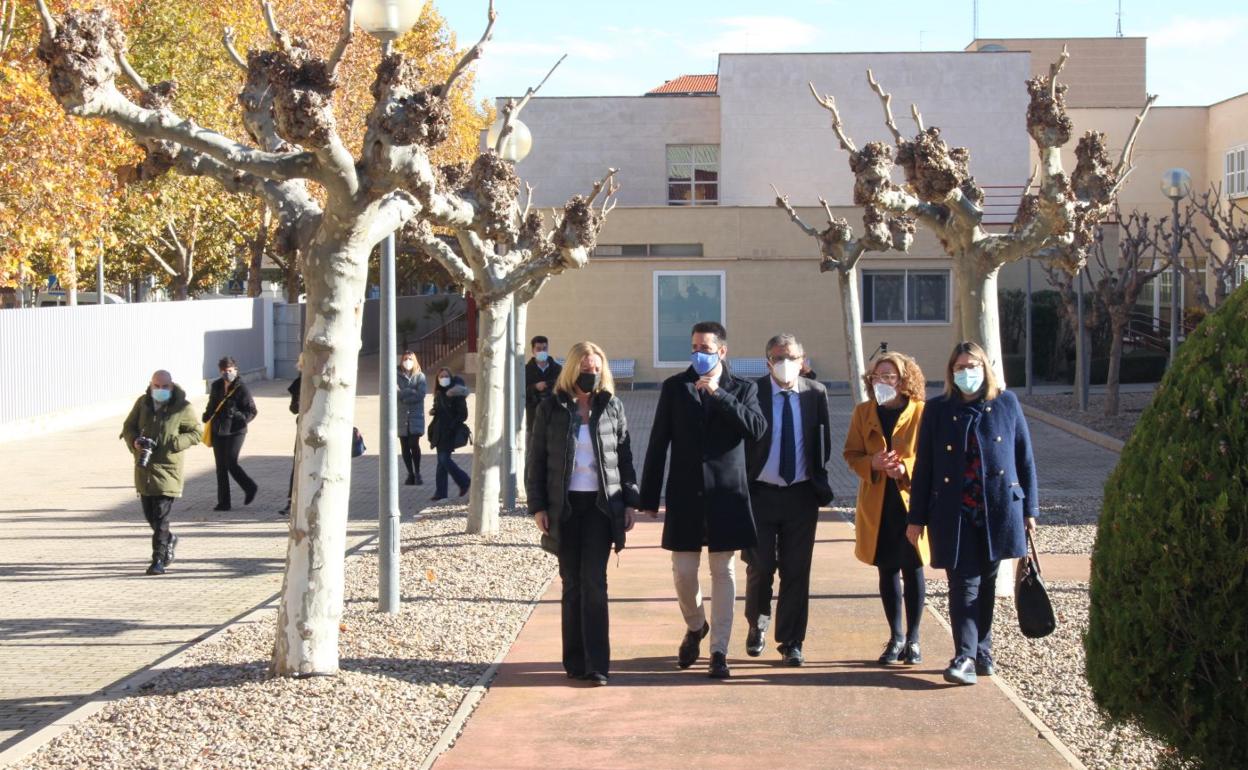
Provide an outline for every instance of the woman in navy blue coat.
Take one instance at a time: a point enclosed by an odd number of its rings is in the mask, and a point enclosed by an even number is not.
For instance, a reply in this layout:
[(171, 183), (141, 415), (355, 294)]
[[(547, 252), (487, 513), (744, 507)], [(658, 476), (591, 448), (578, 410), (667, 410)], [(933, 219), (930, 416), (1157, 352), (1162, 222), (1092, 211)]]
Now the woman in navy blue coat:
[(956, 345), (947, 365), (945, 395), (928, 402), (921, 421), (912, 485), (907, 537), (915, 544), (926, 526), (930, 543), (932, 567), (946, 569), (949, 585), (950, 618), (955, 642), (955, 656), (944, 673), (945, 680), (957, 684), (974, 684), (979, 676), (992, 675), (991, 634), (997, 574), (1001, 560), (1022, 557), (1027, 553), (1025, 530), (1034, 530), (1038, 507), (1038, 488), (1028, 427), (1016, 396), (1001, 389), (983, 348), (971, 341)]

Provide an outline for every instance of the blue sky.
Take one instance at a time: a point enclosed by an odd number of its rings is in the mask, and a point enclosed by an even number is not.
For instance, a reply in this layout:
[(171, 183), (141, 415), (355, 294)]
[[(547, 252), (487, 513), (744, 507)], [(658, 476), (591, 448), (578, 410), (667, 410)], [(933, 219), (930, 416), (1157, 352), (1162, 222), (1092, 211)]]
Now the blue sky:
[[(638, 95), (679, 74), (715, 73), (718, 52), (962, 50), (973, 38), (972, 0), (792, 0), (768, 3), (735, 0), (495, 0), (499, 16), (493, 43), (480, 67), (477, 93), (483, 97), (517, 94), (536, 82), (563, 52), (569, 57), (543, 89), (542, 95)], [(1248, 91), (1248, 65), (1242, 55), (1248, 44), (1248, 3), (1243, 0), (1123, 0), (1123, 34), (1148, 37), (1147, 90), (1159, 94), (1159, 105), (1204, 105)], [(1112, 36), (1115, 32), (1117, 0), (979, 0), (980, 37)], [(434, 0), (464, 45), (478, 39), (484, 27), (486, 0)]]

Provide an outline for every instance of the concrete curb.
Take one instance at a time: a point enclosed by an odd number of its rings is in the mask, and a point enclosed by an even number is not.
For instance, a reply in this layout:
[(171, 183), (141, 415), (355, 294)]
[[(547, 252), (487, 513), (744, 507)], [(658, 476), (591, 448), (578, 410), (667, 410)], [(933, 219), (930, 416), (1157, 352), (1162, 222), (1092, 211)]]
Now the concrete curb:
[(1060, 417), (1035, 407), (1022, 403), (1024, 413), (1027, 418), (1040, 421), (1062, 430), (1074, 436), (1119, 454), (1122, 452), (1125, 442)]
[[(114, 684), (87, 697), (87, 701), (0, 753), (0, 767), (7, 767), (28, 756), (59, 736), (73, 729), (100, 711), (110, 703), (135, 694), (143, 686), (167, 670), (181, 665), (192, 648), (218, 638), (233, 628), (243, 624), (259, 622), (274, 611), (281, 592), (277, 592), (258, 604), (213, 629), (186, 643), (165, 657)], [(363, 549), (377, 540), (378, 534), (372, 534), (346, 552), (346, 559), (358, 557)]]
[(510, 650), (555, 578), (555, 572), (550, 576), (535, 594), (515, 632), (492, 662), (465, 696), (440, 737), (416, 770), (430, 770), (441, 756), (454, 745), (468, 720), (488, 691), (489, 687)]
[[(1030, 708), (1021, 698), (1014, 689), (1004, 682), (998, 674), (987, 678), (995, 684), (1017, 709), (1022, 715), (1037, 731), (1039, 737), (1047, 741), (1070, 766), (1079, 770), (1089, 770), (1081, 761), (1062, 741)], [(941, 614), (927, 604), (926, 608), (928, 613), (944, 628), (952, 633), (952, 628)]]

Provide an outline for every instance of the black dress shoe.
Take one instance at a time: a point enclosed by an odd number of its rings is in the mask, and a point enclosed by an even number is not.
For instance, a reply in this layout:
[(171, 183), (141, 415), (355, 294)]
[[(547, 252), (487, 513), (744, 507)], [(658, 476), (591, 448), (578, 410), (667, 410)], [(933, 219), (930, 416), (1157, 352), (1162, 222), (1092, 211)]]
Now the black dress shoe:
[(752, 657), (756, 657), (760, 656), (765, 646), (765, 642), (764, 637), (765, 631), (758, 627), (750, 627), (747, 634), (746, 643), (746, 651), (748, 656)]
[(704, 622), (703, 627), (698, 631), (687, 631), (678, 650), (678, 666), (682, 669), (687, 669), (697, 660), (700, 654), (700, 641), (709, 634), (709, 623)]
[(726, 657), (724, 653), (712, 652), (708, 673), (708, 677), (719, 679), (725, 679), (730, 677), (730, 670), (726, 662)]
[(944, 670), (943, 675), (946, 682), (959, 685), (973, 685), (977, 683), (977, 675), (975, 669), (975, 661), (968, 657), (960, 656), (951, 660), (949, 667)]
[(995, 662), (991, 654), (977, 656), (975, 663), (975, 671), (978, 676), (993, 676), (995, 673)]
[(586, 675), (582, 672), (567, 671), (566, 674), (567, 678), (571, 680), (580, 680), (584, 679)]
[(245, 491), (244, 505), (249, 505), (253, 501), (256, 496), (258, 492), (258, 485), (253, 485), (250, 489)]
[(420, 474), (416, 474), (414, 482), (414, 485), (420, 486), (423, 485), (423, 480)]
[(171, 539), (165, 550), (165, 556), (164, 561), (166, 565), (171, 564), (175, 558), (175, 551), (178, 541), (178, 537), (175, 535), (171, 535)]
[(922, 662), (922, 658), (920, 646), (917, 642), (906, 642), (902, 657), (903, 662), (908, 665), (915, 665)]
[(801, 667), (804, 663), (804, 655), (802, 651), (802, 644), (799, 642), (782, 645), (781, 650), (784, 665), (791, 667)]
[(146, 575), (163, 575), (166, 571), (165, 565), (162, 561), (157, 559), (152, 561), (146, 571)]
[(609, 683), (609, 679), (607, 675), (599, 672), (591, 672), (583, 677), (594, 686), (605, 686)]
[(888, 665), (899, 663), (904, 647), (904, 641), (899, 639), (892, 639), (887, 643), (883, 652), (877, 660), (879, 664)]
[(436, 494), (429, 499), (434, 502), (443, 500), (447, 498), (447, 494), (436, 495)]
[(460, 487), (459, 490), (459, 496), (461, 497), (465, 496), (469, 493), (470, 489), (471, 483)]
[(227, 504), (219, 504), (212, 509), (215, 511), (231, 511), (231, 506)]
[(409, 474), (405, 481), (405, 485), (416, 485), (416, 476), (413, 474)]

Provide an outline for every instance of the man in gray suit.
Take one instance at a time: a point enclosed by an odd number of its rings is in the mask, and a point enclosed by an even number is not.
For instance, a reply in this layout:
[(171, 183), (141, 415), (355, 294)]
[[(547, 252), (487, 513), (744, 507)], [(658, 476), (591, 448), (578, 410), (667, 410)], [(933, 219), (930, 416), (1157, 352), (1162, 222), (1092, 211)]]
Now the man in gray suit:
[(779, 334), (767, 342), (766, 353), (771, 373), (757, 380), (759, 405), (768, 423), (762, 439), (748, 442), (746, 450), (751, 502), (757, 524), (758, 546), (743, 551), (743, 559), (747, 564), (746, 618), (749, 625), (746, 642), (747, 655), (760, 656), (771, 619), (772, 586), (778, 568), (780, 576), (780, 593), (776, 609), (775, 638), (785, 664), (800, 667), (804, 662), (802, 647), (807, 628), (811, 567), (819, 507), (830, 503), (833, 497), (826, 468), (831, 446), (830, 421), (826, 389), (820, 382), (799, 376), (805, 354), (802, 346), (792, 334)]

